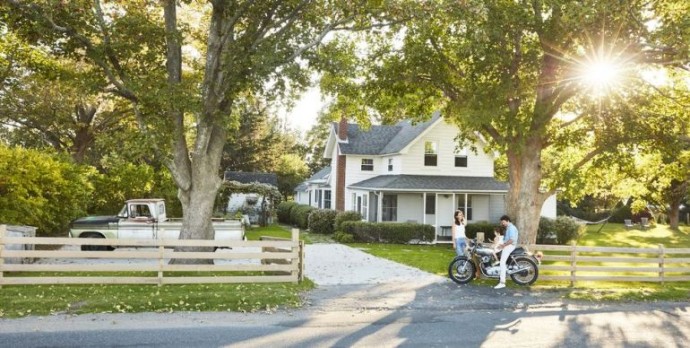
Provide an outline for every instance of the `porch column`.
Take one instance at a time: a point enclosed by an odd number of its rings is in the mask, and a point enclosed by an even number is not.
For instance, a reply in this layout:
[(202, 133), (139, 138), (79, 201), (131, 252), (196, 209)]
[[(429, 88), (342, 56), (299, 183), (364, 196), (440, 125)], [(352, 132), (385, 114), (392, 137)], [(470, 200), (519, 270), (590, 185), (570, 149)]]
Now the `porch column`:
[(382, 205), (384, 192), (380, 191), (377, 197), (378, 197), (377, 212), (377, 222), (382, 222)]
[(426, 201), (426, 192), (423, 192), (422, 207), (423, 214), (422, 217), (422, 224), (426, 224), (426, 211), (425, 207)]

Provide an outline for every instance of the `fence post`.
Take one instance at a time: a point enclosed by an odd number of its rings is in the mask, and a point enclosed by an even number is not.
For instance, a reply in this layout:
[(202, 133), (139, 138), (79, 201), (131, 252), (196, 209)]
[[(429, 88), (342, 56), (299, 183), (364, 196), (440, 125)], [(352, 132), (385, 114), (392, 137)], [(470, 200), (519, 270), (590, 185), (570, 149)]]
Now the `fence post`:
[[(159, 268), (158, 273), (158, 287), (161, 287), (163, 282), (163, 276), (164, 256), (164, 246), (160, 243), (158, 249), (158, 264)], [(160, 238), (159, 240), (158, 239), (159, 243), (161, 242)]]
[[(298, 270), (297, 271), (293, 270), (291, 273), (294, 278), (296, 281), (294, 282), (299, 282), (299, 271), (301, 268), (300, 256), (299, 243), (299, 229), (294, 227), (291, 231), (291, 241), (297, 245), (296, 247), (291, 248), (292, 252), (297, 252), (298, 254), (297, 265)], [(293, 259), (292, 265), (293, 264), (294, 265), (295, 260)]]
[(661, 284), (664, 284), (665, 273), (664, 269), (665, 265), (665, 250), (663, 244), (658, 244), (659, 250), (659, 276)]
[(6, 225), (0, 225), (0, 288), (2, 288), (4, 273), (3, 275), (4, 263), (4, 239), (6, 236)]
[(571, 261), (570, 268), (571, 266), (570, 285), (572, 287), (574, 287), (576, 282), (576, 274), (577, 256), (576, 241), (572, 241), (571, 244)]

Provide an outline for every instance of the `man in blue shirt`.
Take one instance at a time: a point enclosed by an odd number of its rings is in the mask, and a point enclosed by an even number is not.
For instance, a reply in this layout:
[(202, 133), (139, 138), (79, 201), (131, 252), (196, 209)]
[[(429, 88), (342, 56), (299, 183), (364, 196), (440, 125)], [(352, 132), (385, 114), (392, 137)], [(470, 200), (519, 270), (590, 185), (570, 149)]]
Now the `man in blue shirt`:
[(507, 215), (503, 215), (500, 219), (501, 225), (505, 227), (506, 231), (503, 239), (503, 243), (498, 246), (500, 250), (502, 250), (500, 262), (500, 280), (498, 284), (493, 288), (497, 289), (505, 288), (505, 284), (507, 269), (507, 260), (509, 256), (515, 248), (517, 244), (518, 238), (518, 231), (514, 224), (512, 224), (511, 219)]

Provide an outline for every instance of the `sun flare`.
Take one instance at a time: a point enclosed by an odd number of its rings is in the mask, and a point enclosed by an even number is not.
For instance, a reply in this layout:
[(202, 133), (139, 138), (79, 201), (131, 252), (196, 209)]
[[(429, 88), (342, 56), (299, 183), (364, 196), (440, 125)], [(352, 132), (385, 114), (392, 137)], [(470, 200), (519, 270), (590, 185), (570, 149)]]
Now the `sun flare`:
[(589, 89), (596, 96), (600, 96), (608, 93), (622, 83), (622, 64), (614, 59), (607, 57), (599, 56), (587, 60), (581, 63), (579, 77), (582, 84)]

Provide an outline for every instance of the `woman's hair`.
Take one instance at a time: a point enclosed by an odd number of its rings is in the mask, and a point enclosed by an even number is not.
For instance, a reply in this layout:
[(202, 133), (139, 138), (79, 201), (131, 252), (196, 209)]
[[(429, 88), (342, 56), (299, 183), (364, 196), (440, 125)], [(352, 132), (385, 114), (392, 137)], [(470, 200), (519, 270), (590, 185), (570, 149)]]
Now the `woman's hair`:
[(462, 214), (464, 218), (464, 213), (460, 210), (456, 210), (455, 214), (454, 215), (454, 220), (455, 224), (459, 224), (462, 222), (459, 219), (459, 215)]

